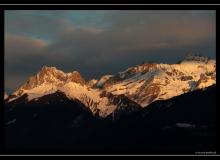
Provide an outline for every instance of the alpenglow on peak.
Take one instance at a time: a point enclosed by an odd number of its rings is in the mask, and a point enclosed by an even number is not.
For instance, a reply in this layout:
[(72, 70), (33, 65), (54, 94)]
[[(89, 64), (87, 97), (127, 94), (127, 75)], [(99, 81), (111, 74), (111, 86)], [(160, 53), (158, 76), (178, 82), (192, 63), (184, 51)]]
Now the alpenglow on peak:
[(68, 73), (62, 72), (64, 71), (59, 70), (55, 67), (53, 67), (43, 66), (39, 72), (35, 75), (30, 77), (25, 84), (20, 87), (20, 88), (13, 94), (18, 95), (22, 94), (24, 90), (29, 90), (37, 87), (43, 84), (51, 84), (55, 86), (59, 86), (67, 83), (70, 82), (80, 83), (82, 85), (86, 84), (84, 79), (79, 72), (75, 71)]

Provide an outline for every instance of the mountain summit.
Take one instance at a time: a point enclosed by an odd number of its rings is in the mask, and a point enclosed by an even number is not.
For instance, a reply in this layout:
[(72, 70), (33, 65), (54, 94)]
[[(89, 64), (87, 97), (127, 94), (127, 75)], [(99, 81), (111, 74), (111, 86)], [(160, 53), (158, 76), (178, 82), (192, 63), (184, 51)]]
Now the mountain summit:
[(189, 53), (184, 59), (179, 62), (180, 63), (189, 62), (193, 62), (196, 63), (194, 62), (201, 63), (209, 63), (213, 61), (210, 57), (206, 57), (198, 54)]
[(85, 81), (79, 72), (75, 71), (70, 73), (64, 73), (63, 71), (59, 70), (55, 67), (51, 67), (43, 66), (41, 70), (35, 75), (29, 78), (27, 82), (18, 89), (14, 94), (15, 95), (19, 96), (23, 94), (26, 90), (29, 90), (43, 86), (53, 85), (53, 87), (61, 86), (69, 82), (74, 82), (83, 85), (85, 84)]

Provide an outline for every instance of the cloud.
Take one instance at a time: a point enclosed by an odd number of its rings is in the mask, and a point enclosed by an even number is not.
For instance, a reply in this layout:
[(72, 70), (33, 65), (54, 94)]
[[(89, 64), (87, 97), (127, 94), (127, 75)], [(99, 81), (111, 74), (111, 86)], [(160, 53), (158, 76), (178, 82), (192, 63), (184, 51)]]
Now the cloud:
[(135, 40), (139, 39), (139, 40), (143, 39), (146, 43), (155, 43), (166, 42), (172, 44), (177, 45), (177, 43), (180, 45), (194, 44), (215, 37), (215, 12), (205, 11), (117, 11), (109, 15), (109, 20), (112, 21), (112, 25), (115, 30), (119, 32), (120, 31), (124, 32), (124, 35), (130, 34)]
[(7, 56), (5, 57), (14, 58), (12, 57), (16, 58), (16, 56), (27, 56), (30, 54), (41, 54), (42, 48), (44, 48), (47, 44), (47, 42), (43, 40), (35, 38), (22, 36), (8, 33), (5, 33), (5, 51), (7, 54)]
[(4, 88), (7, 94), (11, 94), (13, 92), (17, 89), (27, 81), (27, 75), (24, 75), (20, 73), (16, 73), (12, 74), (8, 74), (6, 78), (5, 76), (5, 79)]
[(85, 78), (98, 78), (104, 74), (113, 74), (130, 66), (140, 63), (144, 60), (152, 60), (162, 62), (174, 63), (185, 55), (188, 51), (194, 51), (208, 55), (215, 56), (215, 41), (216, 37), (215, 18), (215, 11), (84, 11), (42, 11), (6, 11), (5, 24), (5, 54), (6, 84), (16, 72), (23, 76), (16, 81), (27, 78), (32, 74), (36, 73), (43, 65), (56, 66), (65, 71), (79, 70)]

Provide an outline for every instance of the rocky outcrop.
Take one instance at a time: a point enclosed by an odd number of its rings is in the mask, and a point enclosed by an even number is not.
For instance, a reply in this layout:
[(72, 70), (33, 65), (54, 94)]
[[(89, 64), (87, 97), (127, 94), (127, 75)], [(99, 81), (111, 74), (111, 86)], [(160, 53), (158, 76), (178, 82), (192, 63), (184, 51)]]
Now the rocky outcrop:
[(65, 84), (68, 82), (74, 82), (83, 85), (86, 83), (85, 81), (79, 72), (75, 71), (70, 73), (64, 73), (63, 71), (59, 70), (55, 67), (49, 67), (45, 66), (40, 70), (39, 74), (38, 72), (35, 76), (30, 77), (26, 83), (17, 90), (14, 94), (17, 95), (21, 95), (23, 92), (23, 90), (27, 90), (32, 89), (43, 84), (52, 84), (56, 86), (60, 86)]
[(98, 81), (96, 79), (92, 79), (87, 82), (86, 83), (87, 86), (92, 87), (96, 87), (96, 85)]

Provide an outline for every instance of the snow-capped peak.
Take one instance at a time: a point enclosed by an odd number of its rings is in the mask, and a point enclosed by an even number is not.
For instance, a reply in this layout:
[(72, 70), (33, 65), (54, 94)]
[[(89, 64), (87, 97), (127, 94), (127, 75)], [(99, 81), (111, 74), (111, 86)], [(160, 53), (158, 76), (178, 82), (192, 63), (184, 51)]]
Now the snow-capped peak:
[(50, 67), (44, 66), (36, 76), (37, 78), (37, 80), (41, 80), (44, 84), (44, 82), (48, 83), (47, 82), (51, 83), (59, 81), (62, 82), (67, 82), (65, 81), (69, 82), (70, 81), (83, 84), (85, 83), (85, 81), (82, 77), (79, 72), (75, 71), (68, 73), (64, 73), (63, 71), (59, 70), (55, 67)]
[[(71, 82), (79, 83), (83, 85), (85, 84), (85, 80), (82, 77), (79, 72), (75, 71), (74, 72), (66, 73), (60, 70), (59, 70), (55, 67), (49, 67), (45, 66), (35, 75), (30, 77), (27, 82), (18, 89), (13, 95), (17, 95), (15, 96), (21, 95), (23, 94), (25, 90), (30, 90), (38, 88), (49, 88), (44, 86), (51, 86), (55, 87), (63, 85), (66, 83)], [(42, 87), (43, 86), (45, 87)]]

